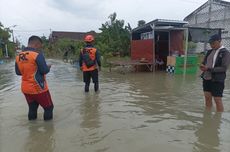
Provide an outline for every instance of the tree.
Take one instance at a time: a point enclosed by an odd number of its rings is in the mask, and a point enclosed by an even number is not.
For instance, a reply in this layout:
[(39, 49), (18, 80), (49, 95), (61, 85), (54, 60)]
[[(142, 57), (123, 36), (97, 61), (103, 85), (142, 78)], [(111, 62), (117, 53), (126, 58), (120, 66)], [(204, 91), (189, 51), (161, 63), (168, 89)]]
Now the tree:
[(123, 20), (118, 20), (117, 18), (117, 14), (114, 12), (113, 14), (109, 15), (109, 21), (107, 21), (98, 29), (102, 31), (98, 35), (96, 41), (96, 46), (101, 49), (99, 50), (103, 53), (101, 54), (106, 54), (110, 53), (114, 54), (118, 52), (123, 56), (128, 55), (129, 55), (130, 45), (130, 34), (132, 29), (131, 28), (130, 24), (129, 23), (126, 27), (125, 25), (125, 21)]
[(0, 51), (2, 52), (0, 57), (3, 57), (3, 55), (6, 55), (6, 46), (7, 48), (8, 54), (11, 58), (14, 54), (14, 46), (13, 48), (14, 44), (12, 42), (11, 44), (9, 40), (10, 36), (10, 29), (8, 28), (4, 28), (4, 27), (0, 21)]
[(139, 20), (138, 23), (138, 27), (142, 26), (147, 23), (145, 21), (145, 20)]
[[(125, 25), (125, 21), (117, 19), (117, 15), (118, 14), (114, 13), (108, 16), (109, 20), (104, 23), (99, 30), (101, 31), (95, 38), (95, 45), (100, 51), (100, 53), (106, 57), (106, 55), (110, 55), (115, 54), (118, 52), (123, 56), (129, 55), (130, 51), (130, 41), (132, 28), (131, 28), (130, 24)], [(56, 42), (48, 44), (49, 45), (45, 47), (44, 53), (45, 52), (47, 56), (54, 57), (62, 57), (71, 52), (71, 58), (78, 58), (81, 49), (84, 45), (84, 41), (76, 41), (69, 39), (58, 39)], [(46, 38), (42, 37), (43, 41), (46, 41)], [(74, 51), (69, 51), (69, 50), (73, 50)]]
[(49, 40), (44, 36), (41, 37), (44, 47), (47, 47), (49, 44)]
[(45, 47), (44, 51), (46, 55), (46, 56), (51, 57), (64, 57), (66, 54), (67, 56), (65, 57), (73, 59), (74, 59), (78, 58), (81, 48), (83, 48), (84, 44), (84, 42), (82, 41), (78, 41), (66, 38), (59, 39), (54, 43), (49, 43), (48, 40), (44, 39), (44, 37), (42, 37), (42, 39), (44, 43)]

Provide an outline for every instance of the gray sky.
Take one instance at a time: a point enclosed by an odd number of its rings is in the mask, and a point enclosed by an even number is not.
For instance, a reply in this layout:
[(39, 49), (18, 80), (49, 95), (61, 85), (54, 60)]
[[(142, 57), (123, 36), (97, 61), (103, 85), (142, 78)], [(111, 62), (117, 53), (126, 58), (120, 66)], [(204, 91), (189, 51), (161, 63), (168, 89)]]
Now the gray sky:
[[(65, 31), (86, 32), (92, 30), (99, 32), (98, 28), (100, 28), (102, 23), (104, 23), (108, 20), (108, 16), (114, 12), (118, 13), (116, 18), (125, 20), (126, 24), (130, 22), (131, 28), (136, 28), (138, 20), (144, 20), (147, 22), (157, 19), (165, 19), (182, 20), (189, 14), (207, 1), (208, 0), (0, 0), (0, 22), (6, 27), (11, 27), (14, 31), (15, 37), (21, 41), (25, 45), (26, 45), (28, 37), (32, 35), (44, 36), (48, 37), (51, 31)], [(17, 25), (16, 27), (12, 27), (13, 25)]]

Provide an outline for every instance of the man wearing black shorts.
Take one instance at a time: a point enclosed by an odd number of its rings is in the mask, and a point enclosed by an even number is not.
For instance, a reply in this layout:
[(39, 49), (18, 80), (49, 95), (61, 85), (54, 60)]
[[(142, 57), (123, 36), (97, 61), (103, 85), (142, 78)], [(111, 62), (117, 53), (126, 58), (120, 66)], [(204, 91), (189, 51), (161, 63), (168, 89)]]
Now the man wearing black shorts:
[(207, 52), (201, 65), (200, 66), (201, 71), (203, 71), (202, 75), (203, 81), (203, 88), (205, 99), (205, 104), (207, 109), (211, 109), (212, 107), (212, 99), (213, 97), (216, 105), (216, 111), (221, 112), (225, 111), (224, 110), (223, 104), (222, 102), (223, 92), (225, 84), (226, 72), (230, 63), (230, 52), (225, 48), (221, 45), (221, 38), (219, 34), (214, 34), (216, 35), (211, 36), (209, 40), (210, 46), (212, 49), (207, 51)]

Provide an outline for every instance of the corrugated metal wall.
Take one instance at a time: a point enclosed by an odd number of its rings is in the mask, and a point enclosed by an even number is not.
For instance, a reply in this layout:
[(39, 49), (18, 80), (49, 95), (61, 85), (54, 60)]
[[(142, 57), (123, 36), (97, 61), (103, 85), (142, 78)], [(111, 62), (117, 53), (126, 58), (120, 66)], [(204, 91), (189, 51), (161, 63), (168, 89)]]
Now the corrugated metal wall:
[[(203, 27), (210, 28), (221, 28), (225, 29), (222, 31), (222, 41), (223, 45), (229, 49), (230, 49), (230, 5), (227, 1), (227, 3), (225, 3), (221, 1), (213, 0), (209, 0), (205, 5), (199, 8), (194, 13), (184, 19), (187, 21), (188, 21), (191, 26)], [(198, 52), (203, 51), (204, 49), (204, 43), (200, 43), (202, 44), (197, 44)], [(207, 45), (206, 48), (209, 48), (209, 45)]]

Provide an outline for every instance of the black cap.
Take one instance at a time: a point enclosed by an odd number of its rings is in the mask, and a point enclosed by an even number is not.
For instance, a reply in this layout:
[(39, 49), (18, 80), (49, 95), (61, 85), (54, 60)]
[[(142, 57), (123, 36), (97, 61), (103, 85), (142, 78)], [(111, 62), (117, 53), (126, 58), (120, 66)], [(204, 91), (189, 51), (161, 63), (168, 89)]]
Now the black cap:
[(216, 35), (212, 35), (209, 40), (209, 43), (211, 43), (215, 41), (220, 41), (221, 39), (220, 35), (218, 34), (214, 34)]

